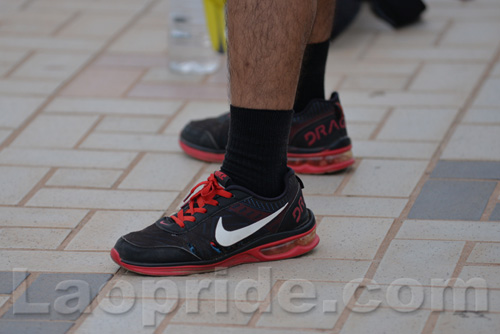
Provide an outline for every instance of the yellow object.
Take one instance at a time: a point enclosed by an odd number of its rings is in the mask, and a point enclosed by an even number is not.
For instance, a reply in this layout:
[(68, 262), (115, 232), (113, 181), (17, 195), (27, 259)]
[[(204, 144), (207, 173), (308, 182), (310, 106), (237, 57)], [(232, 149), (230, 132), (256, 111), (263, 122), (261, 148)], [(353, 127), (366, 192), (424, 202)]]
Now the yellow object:
[(203, 0), (204, 4), (208, 32), (211, 40), (213, 49), (218, 52), (223, 53), (225, 52), (227, 47), (226, 43), (225, 26), (225, 6), (226, 0)]

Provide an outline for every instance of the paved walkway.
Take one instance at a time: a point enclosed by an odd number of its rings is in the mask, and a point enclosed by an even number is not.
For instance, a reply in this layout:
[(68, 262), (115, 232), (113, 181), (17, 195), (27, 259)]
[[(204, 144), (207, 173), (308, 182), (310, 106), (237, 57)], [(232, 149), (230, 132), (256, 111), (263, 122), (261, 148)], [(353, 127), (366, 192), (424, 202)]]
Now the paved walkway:
[[(223, 333), (498, 333), (500, 329), (500, 5), (497, 0), (433, 0), (423, 23), (395, 32), (365, 11), (353, 28), (333, 45), (327, 71), (327, 89), (340, 91), (357, 162), (349, 172), (326, 176), (304, 176), (306, 201), (318, 216), (321, 242), (316, 251), (301, 258), (261, 265), (244, 265), (221, 272), (166, 280), (135, 275), (122, 271), (110, 260), (108, 251), (120, 234), (145, 227), (167, 210), (172, 213), (191, 187), (218, 166), (192, 160), (181, 153), (177, 143), (178, 132), (189, 119), (217, 115), (227, 110), (225, 71), (205, 77), (180, 77), (166, 71), (166, 0), (0, 0), (0, 333)], [(467, 280), (478, 289), (467, 292), (467, 306), (461, 305), (463, 289), (457, 285)], [(352, 295), (355, 279), (368, 284)], [(457, 284), (444, 293), (440, 286)], [(253, 283), (257, 288), (243, 294)]]

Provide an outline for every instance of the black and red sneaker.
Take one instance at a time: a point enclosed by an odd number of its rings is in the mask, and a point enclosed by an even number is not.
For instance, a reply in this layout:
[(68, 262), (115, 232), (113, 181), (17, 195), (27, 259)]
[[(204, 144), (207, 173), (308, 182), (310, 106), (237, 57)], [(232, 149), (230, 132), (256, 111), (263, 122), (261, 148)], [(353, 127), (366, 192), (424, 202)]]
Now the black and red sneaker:
[[(351, 149), (351, 141), (347, 133), (343, 110), (337, 93), (333, 92), (329, 100), (318, 99), (310, 101), (306, 108), (299, 113), (295, 113), (293, 117), (288, 149), (288, 165), (298, 173), (313, 174), (321, 174), (343, 170), (352, 165), (354, 161)], [(230, 119), (229, 113), (217, 117), (191, 122), (185, 126), (180, 135), (180, 145), (184, 152), (197, 159), (210, 162), (222, 162), (224, 158), (225, 148), (227, 144)]]
[(193, 188), (192, 192), (202, 186), (181, 208), (179, 212), (169, 217), (164, 217), (145, 229), (122, 236), (111, 251), (111, 256), (114, 261), (125, 269), (142, 274), (159, 276), (166, 275), (183, 275), (204, 272), (245, 263), (278, 260), (299, 256), (312, 250), (319, 242), (319, 238), (316, 234), (315, 218), (312, 212), (306, 208), (302, 193), (302, 183), (291, 169), (286, 176), (286, 190), (277, 198), (263, 198), (240, 186), (234, 185), (227, 175), (219, 171), (211, 174), (207, 181), (202, 182)]

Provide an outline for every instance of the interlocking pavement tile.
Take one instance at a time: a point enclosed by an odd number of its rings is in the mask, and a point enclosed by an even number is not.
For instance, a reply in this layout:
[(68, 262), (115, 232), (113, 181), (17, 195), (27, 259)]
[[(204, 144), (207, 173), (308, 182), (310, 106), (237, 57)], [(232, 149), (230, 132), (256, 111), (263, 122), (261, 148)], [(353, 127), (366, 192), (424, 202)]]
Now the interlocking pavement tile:
[[(228, 83), (229, 73), (227, 61), (227, 57), (222, 58), (222, 64), (218, 70), (212, 74), (208, 75), (208, 80), (207, 78), (205, 82), (213, 84), (223, 84), (227, 85)], [(333, 82), (334, 86), (335, 88), (337, 83), (338, 84), (340, 77), (341, 76), (329, 75), (325, 77), (325, 88), (327, 92)]]
[[(369, 289), (364, 289), (357, 301), (354, 311), (367, 311), (370, 307), (370, 301), (380, 301), (380, 307), (393, 307), (396, 311), (407, 312), (412, 312), (415, 308), (439, 311), (448, 310), (458, 312), (484, 310), (487, 305), (488, 311), (498, 312), (500, 309), (500, 290), (494, 290), (462, 288), (457, 285), (445, 289), (443, 285), (436, 284), (432, 286), (417, 286), (401, 282), (401, 284), (387, 285), (370, 284)], [(465, 300), (465, 305), (461, 302)]]
[(17, 167), (0, 166), (0, 189), (3, 189), (0, 193), (0, 204), (16, 204), (40, 181), (48, 171), (48, 168)]
[(478, 22), (470, 21), (461, 21), (459, 20), (454, 22), (449, 30), (445, 33), (440, 42), (440, 45), (461, 45), (459, 46), (470, 45), (475, 46), (479, 48), (482, 45), (490, 46), (495, 44), (494, 42), (500, 33), (500, 23), (496, 20), (483, 20)]
[(375, 282), (389, 284), (398, 279), (403, 278), (409, 278), (417, 281), (423, 285), (430, 285), (432, 279), (446, 279), (450, 278), (457, 263), (465, 243), (460, 241), (409, 240), (393, 240), (390, 245), (381, 262), (374, 277)]
[(223, 100), (227, 99), (227, 87), (222, 85), (207, 85), (203, 84), (193, 85), (182, 85), (170, 83), (171, 84), (159, 83), (139, 83), (129, 92), (128, 96), (139, 98), (161, 98), (172, 99), (201, 100)]
[(408, 77), (402, 76), (391, 76), (387, 75), (385, 76), (381, 75), (377, 76), (360, 75), (358, 76), (348, 76), (342, 83), (341, 89), (366, 89), (389, 90), (394, 90), (403, 89), (405, 85), (408, 80)]
[(409, 30), (404, 33), (398, 30), (394, 30), (383, 34), (380, 34), (374, 42), (373, 44), (373, 48), (388, 47), (386, 48), (393, 47), (410, 46), (408, 47), (417, 46), (428, 47), (434, 45), (438, 37), (435, 31), (415, 30)]
[(141, 54), (119, 53), (105, 53), (97, 59), (94, 63), (94, 65), (101, 66), (107, 66), (109, 67), (114, 66), (121, 67), (142, 68), (167, 67), (168, 60), (164, 55), (160, 54)]
[(138, 154), (130, 152), (107, 152), (87, 150), (39, 149), (28, 149), (6, 148), (0, 152), (0, 164), (7, 164), (37, 166), (60, 167), (102, 168), (110, 168), (114, 169), (121, 168), (126, 168)]
[(93, 169), (62, 168), (61, 168), (57, 170), (53, 176), (45, 183), (48, 185), (60, 186), (91, 187), (99, 187), (108, 188), (112, 186), (123, 172), (115, 170)]
[(37, 78), (60, 79), (66, 79), (73, 74), (90, 59), (90, 54), (86, 54), (81, 52), (73, 54), (50, 53), (44, 52), (39, 52), (31, 57), (17, 69), (15, 71), (12, 75), (13, 77), (26, 78)]
[(126, 191), (112, 190), (76, 189), (58, 189), (53, 188), (49, 189), (41, 189), (28, 201), (27, 206), (57, 207), (68, 208), (85, 208), (108, 209), (139, 210), (163, 210), (169, 206), (176, 198), (178, 194), (177, 192)]
[(459, 275), (459, 279), (460, 278), (467, 282), (469, 280), (475, 278), (479, 278), (484, 279), (488, 288), (500, 289), (500, 266), (464, 266), (464, 267)]
[(95, 13), (89, 14), (91, 13), (80, 12), (80, 14), (58, 33), (58, 36), (69, 38), (74, 37), (89, 37), (105, 39), (110, 37), (120, 30), (129, 19), (128, 15), (105, 15), (100, 15)]
[(427, 108), (430, 104), (436, 108), (448, 107), (453, 108), (461, 107), (465, 101), (466, 95), (456, 92), (417, 92), (395, 91), (383, 91), (379, 90), (375, 91), (343, 90), (341, 97), (345, 106), (353, 105), (357, 106), (402, 107), (410, 107)]
[(174, 316), (171, 321), (171, 323), (190, 323), (194, 324), (198, 323), (217, 324), (233, 324), (246, 325), (255, 311), (251, 312), (243, 312), (236, 306), (234, 301), (220, 300), (205, 300), (199, 302), (199, 311), (191, 313), (187, 307), (188, 303), (183, 303)]
[(233, 327), (224, 327), (202, 326), (183, 325), (169, 324), (163, 333), (164, 334), (175, 334), (179, 333), (188, 334), (199, 334), (201, 331), (205, 334), (232, 334), (236, 332), (240, 334), (305, 334), (318, 333), (315, 331), (309, 331), (301, 329), (302, 330), (282, 329), (257, 328)]
[(91, 52), (97, 50), (103, 46), (103, 41), (94, 39), (68, 38), (51, 37), (21, 36), (0, 36), (0, 48), (24, 49), (47, 50), (47, 52), (61, 51), (68, 52)]
[(490, 77), (491, 76), (497, 77), (500, 76), (500, 62), (497, 62), (493, 69), (490, 73)]
[(430, 159), (439, 145), (436, 143), (407, 142), (385, 141), (365, 141), (357, 140), (353, 146), (353, 151), (356, 157), (379, 158), (389, 158), (412, 159)]
[(109, 114), (138, 115), (144, 116), (149, 115), (173, 115), (181, 105), (181, 102), (177, 101), (146, 100), (140, 99), (123, 99), (101, 98), (92, 98), (60, 97), (53, 100), (45, 109), (45, 111), (55, 112), (84, 113)]
[(2, 50), (2, 52), (0, 55), (0, 64), (15, 64), (17, 63), (27, 56), (28, 52), (29, 51), (15, 50)]
[[(43, 12), (56, 10), (65, 11), (81, 11), (87, 13), (95, 14), (104, 13), (110, 16), (113, 15), (120, 15), (131, 14), (141, 11), (147, 3), (147, 1), (140, 1), (128, 0), (118, 1), (92, 2), (88, 3), (79, 1), (70, 1), (60, 0), (56, 1), (52, 0), (41, 0), (32, 4), (29, 8), (30, 10)], [(120, 6), (115, 5), (120, 2)]]
[(30, 147), (53, 148), (71, 148), (81, 139), (97, 120), (97, 116), (66, 116), (40, 115), (17, 137), (11, 145), (13, 147)]
[(408, 201), (405, 199), (353, 197), (341, 197), (319, 196), (308, 196), (306, 199), (307, 206), (312, 209), (315, 214), (320, 215), (354, 216), (362, 217), (366, 216), (371, 217), (398, 217)]
[[(327, 76), (326, 75), (325, 80), (324, 86), (326, 92), (332, 92), (337, 90), (340, 86), (342, 82), (342, 75), (331, 75), (331, 74)], [(227, 75), (226, 78), (222, 83), (226, 83), (227, 81)]]
[[(121, 294), (125, 297), (129, 297), (148, 298), (152, 299), (156, 298), (171, 299), (178, 295), (179, 298), (186, 299), (189, 307), (198, 300), (221, 300), (226, 298), (224, 294), (227, 292), (227, 299), (252, 302), (265, 300), (273, 285), (277, 280), (273, 275), (273, 267), (269, 264), (258, 263), (232, 267), (226, 270), (190, 275), (188, 280), (184, 277), (178, 277), (158, 278), (141, 276), (132, 273), (128, 273), (119, 277), (115, 284), (111, 293), (112, 298), (116, 293)], [(166, 289), (160, 294), (158, 288), (162, 286)], [(223, 292), (221, 289), (222, 285), (224, 288)], [(125, 287), (132, 286), (132, 289)]]
[(6, 305), (5, 304), (10, 298), (10, 296), (0, 296), (0, 308), (4, 306), (2, 305)]
[(31, 116), (44, 101), (44, 98), (32, 97), (22, 97), (4, 96), (0, 96), (0, 123), (2, 127), (15, 128), (19, 126), (30, 116)]
[(142, 28), (140, 29), (136, 28), (127, 31), (127, 33), (120, 36), (107, 50), (114, 53), (136, 53), (151, 54), (158, 53), (165, 54), (167, 50), (167, 31), (153, 28)]
[(472, 124), (476, 123), (479, 124), (483, 124), (500, 123), (500, 109), (488, 108), (473, 108), (468, 110), (465, 115), (463, 119), (463, 123), (467, 123)]
[(480, 21), (486, 19), (497, 19), (500, 13), (500, 9), (494, 1), (488, 0), (484, 0), (480, 3), (484, 6), (433, 6), (433, 10), (428, 12), (425, 18), (434, 19), (448, 19), (452, 18), (459, 21)]
[(346, 173), (334, 173), (336, 174), (320, 175), (300, 175), (300, 178), (303, 182), (305, 186), (303, 190), (304, 194), (309, 195), (309, 194), (324, 195), (332, 195), (341, 183), (345, 177)]
[(398, 334), (402, 332), (409, 333), (419, 333), (423, 330), (430, 312), (426, 310), (418, 310), (414, 312), (406, 313), (396, 311), (391, 309), (384, 308), (380, 308), (370, 313), (358, 313), (352, 312), (343, 327), (340, 333), (345, 334), (383, 333), (388, 334)]
[(496, 186), (496, 182), (468, 181), (442, 180), (431, 180), (425, 183), (408, 216), (411, 219), (440, 219), (451, 220), (455, 219), (460, 220), (479, 220)]
[(140, 134), (107, 133), (106, 133), (93, 133), (85, 140), (81, 146), (82, 148), (91, 149), (121, 150), (134, 151), (144, 151), (167, 152), (179, 152), (178, 137), (174, 135), (162, 135)]
[(469, 312), (445, 312), (440, 314), (436, 325), (434, 329), (433, 333), (438, 334), (467, 334), (471, 333), (478, 334), (489, 334), (497, 332), (500, 327), (500, 314)]
[(410, 86), (410, 90), (415, 91), (459, 91), (465, 93), (469, 93), (475, 86), (487, 64), (470, 64), (466, 63), (458, 64), (442, 63), (444, 64), (429, 63), (424, 65), (422, 69)]
[(5, 334), (29, 333), (36, 334), (64, 334), (73, 326), (74, 322), (60, 322), (38, 321), (21, 321), (1, 320), (0, 318), (0, 333)]
[[(84, 310), (96, 296), (105, 283), (113, 276), (109, 274), (54, 274), (40, 274), (36, 279), (19, 298), (9, 310), (3, 315), (2, 319), (8, 319), (25, 320), (29, 319), (62, 320), (76, 320), (82, 314)], [(48, 303), (50, 306), (40, 313), (31, 311), (27, 303)], [(79, 300), (76, 305), (68, 302), (72, 298), (74, 301), (76, 291), (78, 291)], [(72, 291), (72, 297), (67, 293)]]
[(388, 64), (394, 60), (411, 60), (446, 61), (488, 61), (491, 56), (492, 50), (480, 48), (471, 48), (462, 46), (438, 47), (415, 47), (402, 46), (398, 47), (385, 47), (373, 48), (368, 51), (366, 55), (366, 59), (372, 61), (378, 60), (380, 61), (385, 60)]
[[(180, 82), (199, 83), (206, 77), (203, 75), (198, 75), (194, 74), (186, 75), (172, 72), (166, 65), (161, 67), (156, 67), (150, 68), (146, 74), (141, 79), (142, 82), (163, 82), (167, 83), (172, 82), (176, 83)], [(225, 77), (225, 82), (227, 82), (227, 77)]]
[(27, 278), (29, 274), (26, 272), (16, 272), (15, 276), (12, 272), (7, 272), (1, 271), (0, 274), (0, 294), (10, 294), (20, 285), (23, 280)]
[(7, 130), (0, 130), (0, 144), (6, 139), (9, 137), (12, 132), (13, 131)]
[(482, 87), (478, 95), (473, 104), (473, 106), (478, 107), (493, 107), (497, 108), (500, 103), (500, 97), (498, 93), (498, 88), (500, 84), (500, 78), (491, 78), (486, 81)]
[(55, 209), (50, 209), (11, 207), (0, 207), (0, 226), (25, 227), (44, 227), (67, 228), (73, 228), (83, 219), (88, 212), (87, 210)]
[(125, 211), (98, 211), (91, 218), (71, 241), (66, 248), (68, 250), (98, 250), (107, 251), (111, 249), (120, 236), (130, 232), (140, 230), (153, 223), (162, 215), (162, 211), (141, 212)]
[[(148, 299), (111, 300), (105, 297), (92, 312), (76, 330), (75, 333), (80, 334), (87, 334), (100, 333), (105, 334), (128, 333), (153, 333), (162, 320), (167, 314), (171, 314), (175, 309), (176, 301), (159, 301)], [(121, 307), (115, 305), (119, 305), (122, 303)]]
[[(176, 190), (181, 191), (190, 183), (204, 165), (202, 162), (193, 159), (183, 154), (146, 154), (119, 186), (119, 189), (141, 189), (164, 190)], [(157, 168), (162, 165), (161, 169)]]
[(315, 258), (359, 259), (373, 259), (373, 258), (389, 229), (392, 223), (392, 219), (362, 218), (324, 217), (319, 225), (317, 232), (320, 237), (321, 241), (319, 246), (311, 256)]
[(441, 221), (431, 220), (406, 220), (398, 232), (396, 238), (421, 239), (450, 240), (490, 241), (495, 241), (500, 242), (500, 223), (489, 222), (465, 221), (455, 221), (445, 220)]
[(292, 279), (300, 279), (325, 281), (348, 282), (354, 279), (363, 278), (370, 264), (370, 261), (351, 261), (347, 260), (317, 259), (314, 258), (314, 253), (310, 253), (311, 257), (305, 257), (273, 263), (272, 270), (273, 278), (285, 280)]
[(138, 78), (142, 75), (143, 71), (139, 69), (126, 69), (99, 67), (92, 67), (85, 70), (81, 73), (67, 86), (60, 93), (61, 96), (94, 97), (120, 97), (131, 87)]
[(155, 133), (161, 128), (162, 124), (166, 119), (162, 117), (126, 117), (110, 116), (106, 116), (99, 124), (96, 128), (96, 131), (109, 132), (119, 132), (142, 133)]
[(380, 160), (364, 159), (357, 168), (357, 169), (342, 192), (343, 194), (348, 195), (383, 196), (395, 196), (408, 197), (411, 193), (424, 172), (428, 163), (424, 161), (385, 160)]
[[(120, 276), (107, 297), (114, 297), (116, 294), (131, 298), (148, 298), (152, 299), (156, 298), (171, 299), (178, 295), (179, 298), (186, 299), (189, 307), (198, 300), (206, 300), (225, 299), (224, 295), (227, 291), (227, 298), (230, 300), (247, 301), (249, 302), (265, 300), (273, 285), (278, 280), (273, 275), (273, 269), (271, 264), (254, 263), (241, 266), (237, 266), (215, 272), (210, 272), (198, 274), (190, 275), (188, 279), (185, 277), (147, 277), (130, 273)], [(164, 287), (165, 291), (160, 293), (159, 287)], [(223, 285), (225, 290), (220, 290)]]
[(438, 141), (442, 139), (458, 111), (457, 109), (404, 109), (398, 108), (393, 111), (378, 135), (376, 139), (387, 140), (411, 140), (434, 141)]
[(450, 140), (442, 155), (442, 159), (481, 160), (487, 160), (500, 161), (500, 145), (492, 144), (500, 141), (500, 126), (486, 125), (459, 125)]
[(27, 95), (36, 95), (47, 96), (51, 94), (60, 86), (61, 82), (60, 80), (32, 80), (14, 79), (11, 78), (7, 79), (0, 79), (0, 94), (19, 94), (24, 96)]
[(21, 11), (7, 17), (2, 21), (2, 25), (0, 28), (0, 32), (6, 35), (12, 34), (39, 35), (50, 35), (56, 30), (58, 26), (62, 24), (71, 17), (71, 13), (57, 12), (37, 12)]
[[(321, 329), (332, 329), (345, 306), (343, 302), (343, 298), (344, 284), (338, 283), (308, 282), (289, 280), (282, 285), (273, 300), (270, 307), (269, 312), (263, 312), (257, 323), (257, 327), (261, 326), (266, 327), (283, 327)], [(300, 303), (297, 303), (297, 292), (302, 290), (304, 294)], [(330, 309), (331, 305), (335, 305), (335, 309)]]
[[(326, 93), (327, 92), (331, 92), (336, 90), (339, 88), (342, 81), (342, 76), (340, 75), (329, 75), (325, 77), (325, 81), (324, 85)], [(224, 84), (227, 80), (227, 78), (225, 82), (224, 80)]]
[(18, 248), (39, 249), (56, 249), (67, 236), (71, 230), (67, 229), (24, 228), (0, 228), (0, 247), (14, 249)]
[(105, 252), (86, 252), (64, 251), (38, 251), (16, 250), (3, 250), (0, 259), (0, 270), (4, 271), (8, 270), (12, 270), (16, 268), (25, 268), (31, 272), (61, 272), (65, 273), (69, 272), (96, 273), (115, 273), (118, 268), (110, 258), (109, 251)]
[(485, 179), (500, 180), (500, 162), (484, 161), (455, 161), (439, 160), (430, 177), (432, 178), (456, 178), (479, 179)]
[(11, 69), (14, 65), (10, 65), (2, 64), (0, 62), (0, 77), (5, 76)]
[(11, 14), (19, 11), (19, 10), (22, 5), (16, 1), (4, 1), (0, 3), (0, 8), (2, 11), (2, 13), (6, 13)]
[(349, 130), (349, 125), (351, 121), (356, 122), (368, 122), (372, 123), (376, 122), (380, 122), (383, 118), (387, 111), (387, 108), (381, 107), (358, 107), (350, 106), (345, 109), (346, 116), (348, 128)]
[(165, 132), (167, 134), (173, 134), (178, 135), (184, 126), (193, 120), (196, 120), (214, 117), (221, 115), (229, 111), (229, 105), (224, 102), (214, 102), (208, 101), (206, 102), (190, 102), (184, 107), (180, 113), (178, 113), (166, 129)]
[(334, 46), (330, 49), (335, 55), (337, 61), (343, 60), (342, 61), (354, 59), (361, 58), (364, 51), (369, 45), (370, 42), (373, 38), (374, 32), (365, 32), (353, 30), (350, 30), (345, 33), (347, 34), (342, 34), (336, 38)]
[(330, 57), (326, 67), (327, 75), (331, 74), (362, 75), (387, 75), (391, 74), (398, 75), (411, 75), (418, 68), (418, 62), (408, 61), (396, 61), (392, 62), (380, 61), (367, 61), (349, 60), (335, 61), (335, 57)]
[(500, 221), (500, 204), (497, 204), (494, 209), (491, 215), (490, 216), (489, 220), (492, 221)]
[(348, 128), (348, 133), (351, 139), (355, 141), (358, 140), (369, 140), (372, 134), (375, 130), (377, 126), (377, 124), (373, 123), (370, 124), (366, 123), (358, 123), (350, 122)]
[(472, 253), (468, 256), (467, 262), (482, 263), (500, 263), (500, 243), (477, 243), (474, 247)]

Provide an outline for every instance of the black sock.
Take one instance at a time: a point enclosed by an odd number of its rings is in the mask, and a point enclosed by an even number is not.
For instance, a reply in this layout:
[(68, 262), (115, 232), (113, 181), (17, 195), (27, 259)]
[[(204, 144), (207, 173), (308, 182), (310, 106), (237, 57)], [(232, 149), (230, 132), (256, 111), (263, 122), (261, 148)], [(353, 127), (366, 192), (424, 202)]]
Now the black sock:
[(324, 99), (325, 97), (324, 87), (325, 69), (328, 55), (329, 45), (329, 40), (320, 43), (308, 44), (306, 47), (304, 54), (294, 107), (294, 112), (301, 112), (312, 99)]
[(235, 184), (243, 186), (264, 197), (274, 197), (280, 195), (284, 190), (284, 177), (287, 172), (287, 147), (293, 111), (289, 110), (267, 110), (249, 109), (231, 106), (230, 110), (231, 114), (229, 136), (225, 157), (221, 170), (229, 176)]

